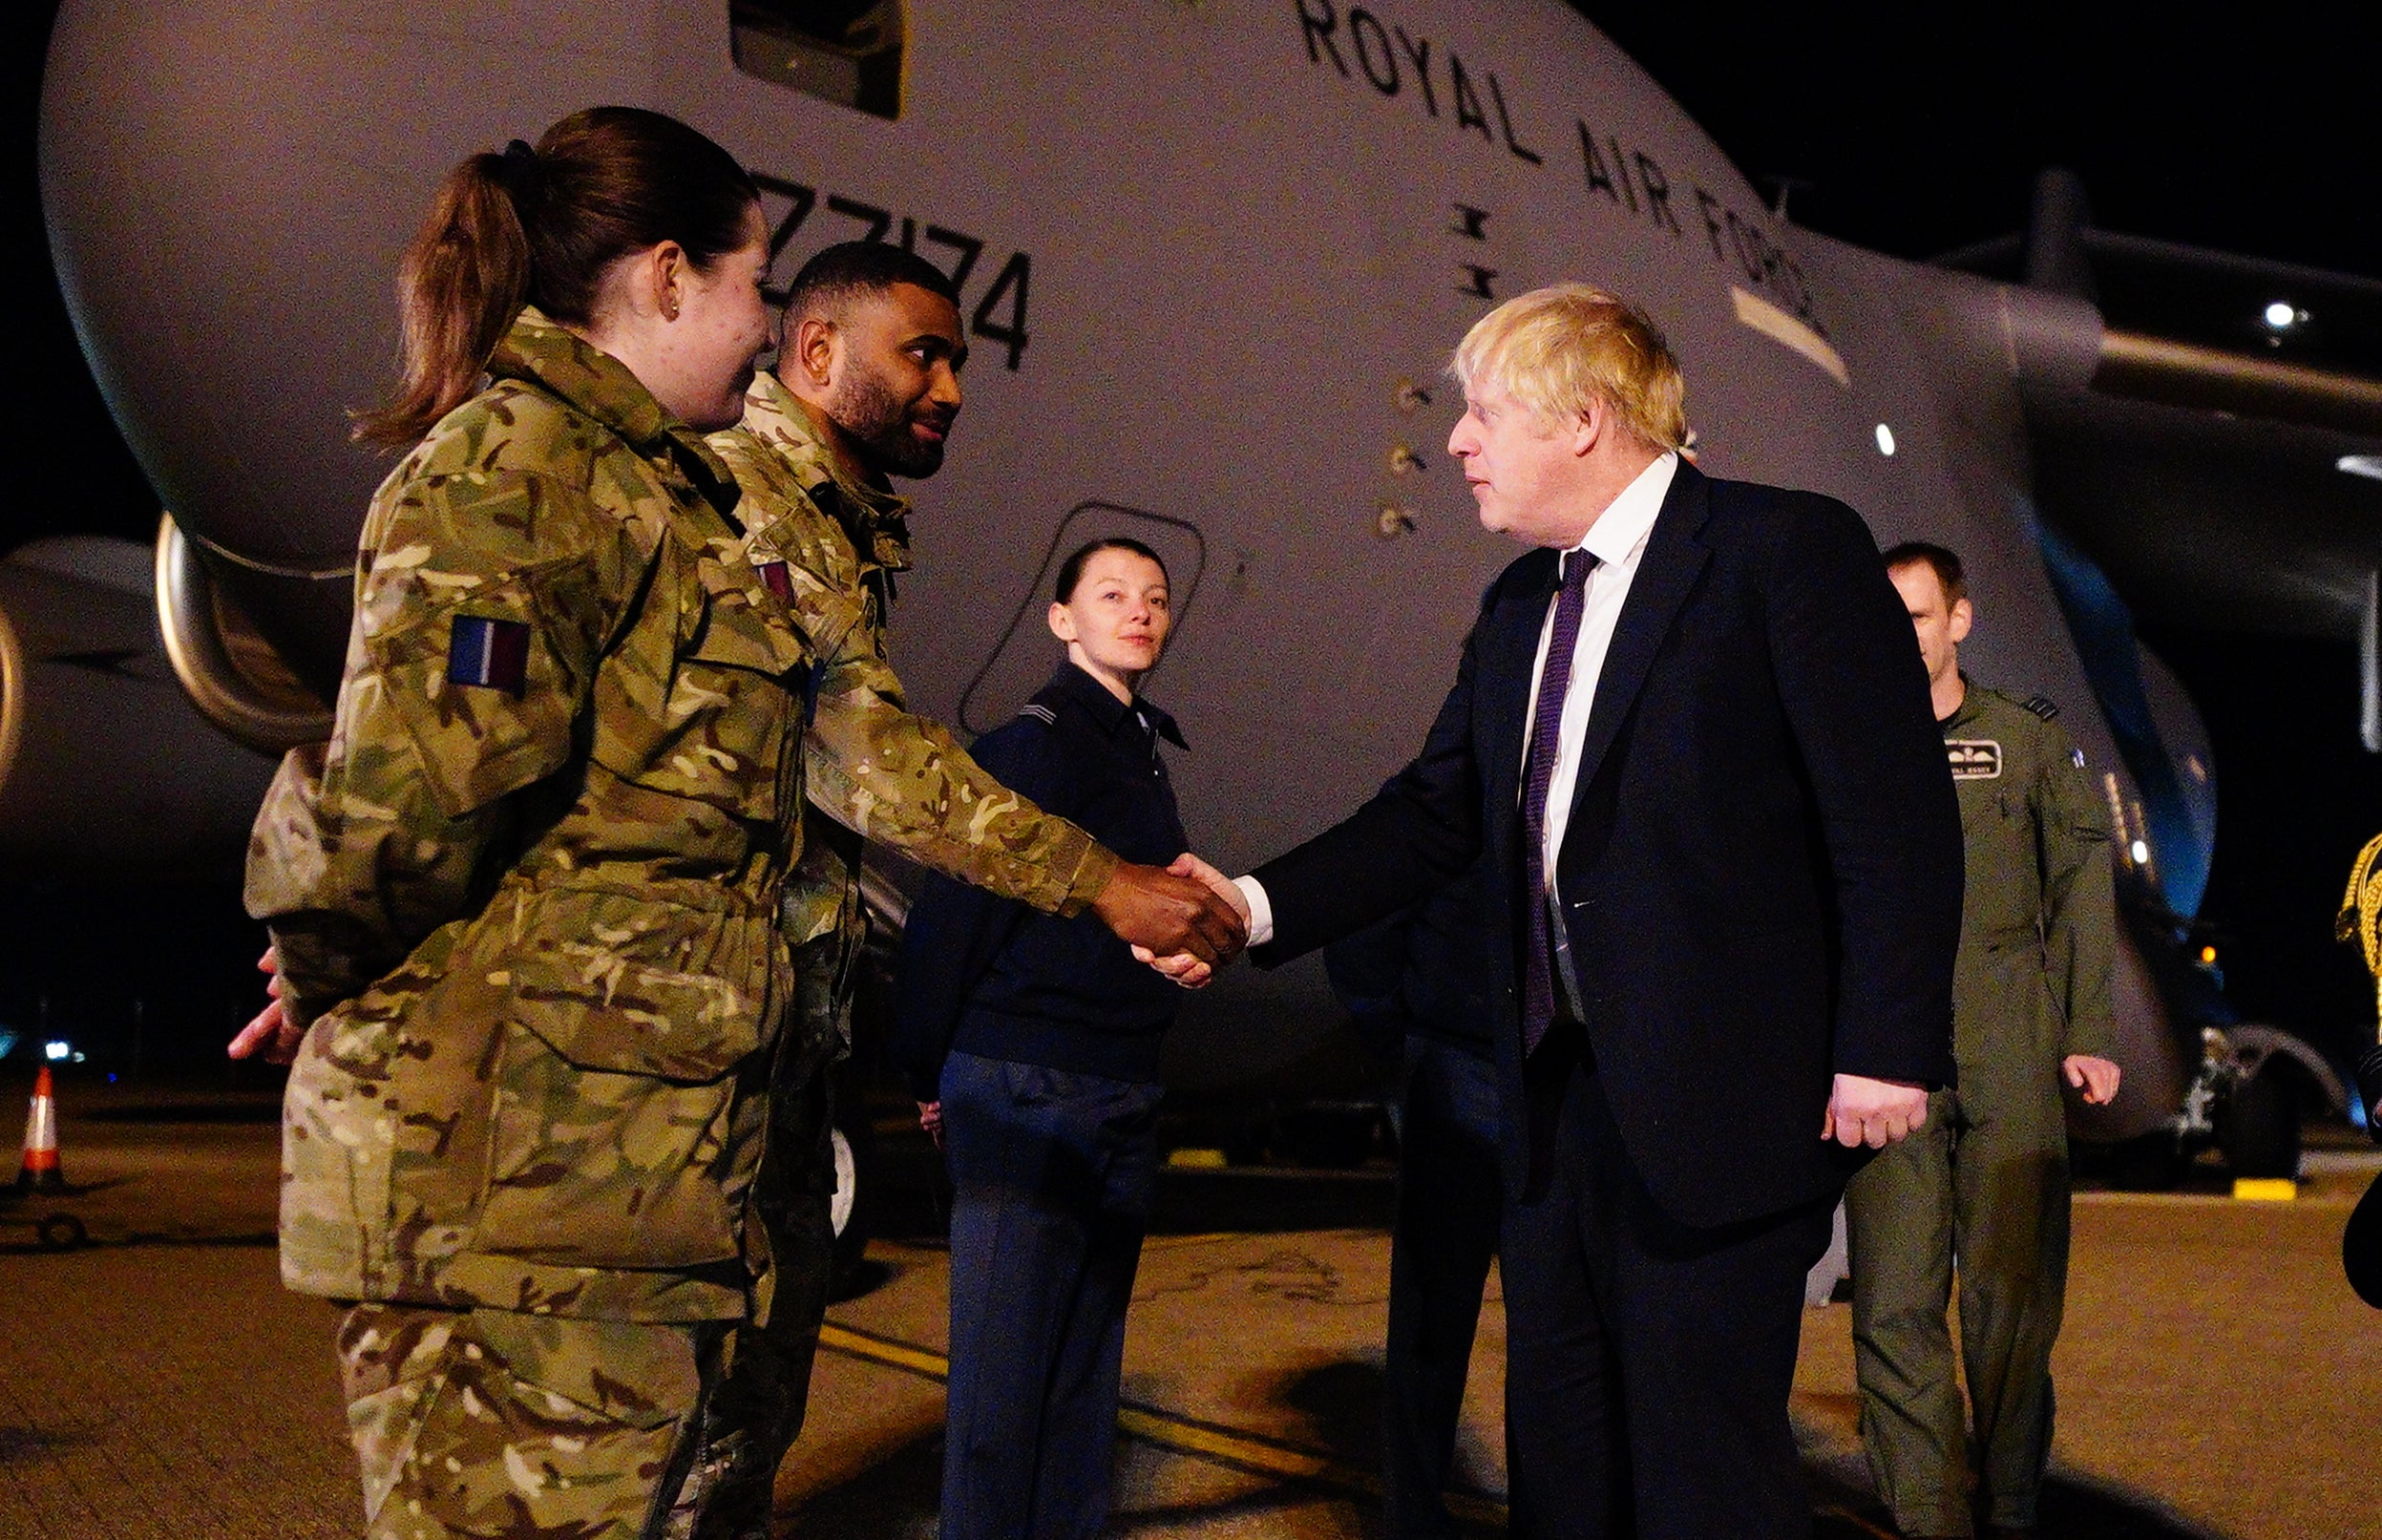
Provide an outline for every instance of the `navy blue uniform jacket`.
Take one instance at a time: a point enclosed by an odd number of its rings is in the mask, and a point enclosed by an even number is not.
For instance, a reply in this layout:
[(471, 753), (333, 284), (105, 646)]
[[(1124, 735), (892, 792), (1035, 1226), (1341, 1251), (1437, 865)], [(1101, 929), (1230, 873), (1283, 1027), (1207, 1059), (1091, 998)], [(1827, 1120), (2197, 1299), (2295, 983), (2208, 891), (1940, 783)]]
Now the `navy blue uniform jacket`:
[[(1950, 1084), (1950, 988), (1964, 882), (1959, 815), (1910, 623), (1858, 515), (1828, 497), (1706, 477), (1682, 463), (1651, 533), (1600, 674), (1556, 876), (1595, 1065), (1632, 1160), (1660, 1208), (1682, 1223), (1710, 1227), (1771, 1213), (1834, 1193), (1861, 1158), (1819, 1138), (1834, 1073)], [(1353, 816), (1256, 872), (1273, 904), (1275, 938), (1255, 958), (1269, 967), (1361, 927), (1449, 881), (1486, 853), (1495, 872), (1482, 906), (1479, 939), (1493, 977), (1507, 1182), (1518, 1193), (1529, 1176), (1516, 952), (1521, 870), (1519, 786), (1536, 649), (1557, 578), (1557, 553), (1538, 549), (1513, 561), (1487, 590), (1446, 698), (1420, 754)]]
[[(1182, 991), (1143, 962), (1092, 912), (1056, 918), (938, 875), (930, 877), (906, 923), (892, 1047), (918, 1101), (936, 1101), (943, 1059), (952, 1047), (977, 1055), (1133, 1082), (1155, 1083), (1164, 1031), (1176, 1014)], [(1184, 747), (1180, 731), (1167, 712), (1138, 698), (1130, 707), (1073, 664), (1064, 664), (1017, 717), (977, 741), (970, 752), (981, 768), (1046, 811), (1072, 819), (1128, 861), (1165, 866), (1188, 848), (1157, 740)]]

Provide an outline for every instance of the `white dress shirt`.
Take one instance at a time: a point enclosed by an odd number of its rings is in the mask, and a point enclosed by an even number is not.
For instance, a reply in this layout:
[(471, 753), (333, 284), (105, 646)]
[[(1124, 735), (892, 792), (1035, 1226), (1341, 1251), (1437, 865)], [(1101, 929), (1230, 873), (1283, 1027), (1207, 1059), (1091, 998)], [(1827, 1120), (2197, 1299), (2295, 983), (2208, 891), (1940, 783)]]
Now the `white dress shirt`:
[[(1600, 562), (1590, 574), (1560, 727), (1556, 761), (1545, 812), (1544, 870), (1552, 892), (1557, 861), (1576, 790), (1579, 760), (1603, 665), (1624, 603), (1677, 466), (1676, 454), (1666, 453), (1654, 461), (1612, 502), (1573, 551), (1590, 553)], [(1542, 680), (1555, 615), (1551, 600), (1533, 661), (1531, 707), (1522, 732), (1526, 762), (1537, 708), (1537, 682)]]
[[(1573, 550), (1594, 555), (1600, 564), (1590, 574), (1559, 731), (1557, 757), (1546, 810), (1544, 865), (1551, 894), (1559, 853), (1576, 789), (1579, 761), (1600, 675), (1622, 608), (1677, 468), (1677, 454), (1665, 452), (1614, 498)], [(1271, 941), (1274, 930), (1270, 900), (1257, 879), (1245, 875), (1233, 880), (1251, 908), (1250, 945)], [(1537, 691), (1553, 625), (1554, 600), (1550, 597), (1533, 664), (1530, 712), (1524, 725), (1525, 758), (1537, 707)]]

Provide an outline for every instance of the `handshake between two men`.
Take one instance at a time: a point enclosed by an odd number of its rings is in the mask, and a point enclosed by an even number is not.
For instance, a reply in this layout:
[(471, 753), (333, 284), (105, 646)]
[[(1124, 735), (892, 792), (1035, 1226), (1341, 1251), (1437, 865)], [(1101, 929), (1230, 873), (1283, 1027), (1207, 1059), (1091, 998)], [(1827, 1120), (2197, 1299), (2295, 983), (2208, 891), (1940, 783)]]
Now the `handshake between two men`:
[[(1212, 864), (1187, 851), (1176, 858), (1162, 874), (1175, 880), (1158, 884), (1154, 868), (1122, 867), (1118, 877), (1137, 874), (1130, 891), (1119, 893), (1127, 884), (1115, 879), (1093, 901), (1094, 910), (1131, 946), (1135, 958), (1185, 988), (1201, 988), (1212, 980), (1215, 967), (1230, 961), (1251, 942), (1252, 913), (1243, 892)], [(1127, 930), (1128, 922), (1139, 929), (1181, 906), (1182, 929), (1179, 938), (1147, 941)], [(1127, 907), (1148, 905), (1149, 921), (1136, 910)], [(1108, 908), (1112, 894), (1118, 895), (1116, 914)]]
[[(1230, 961), (1250, 940), (1252, 916), (1245, 892), (1212, 864), (1187, 851), (1166, 868), (1167, 875), (1194, 879), (1207, 890), (1205, 903), (1179, 882), (1160, 884), (1152, 868), (1126, 867), (1093, 903), (1102, 918), (1131, 943), (1134, 956), (1184, 988), (1201, 988), (1212, 980), (1215, 967)], [(1837, 1073), (1819, 1136), (1847, 1147), (1880, 1149), (1903, 1139), (1925, 1125), (1929, 1092), (1918, 1084)], [(1162, 949), (1131, 939), (1125, 926), (1146, 935), (1170, 920), (1179, 928)]]
[[(1215, 968), (1231, 961), (1251, 942), (1252, 914), (1241, 888), (1210, 863), (1186, 851), (1165, 869), (1125, 862), (1090, 904), (1098, 918), (1131, 946), (1134, 957), (1184, 988), (1200, 988), (1212, 981)], [(1838, 1074), (1820, 1136), (1851, 1147), (1880, 1148), (1901, 1139), (1926, 1122), (1927, 1092), (1916, 1086)], [(259, 965), (269, 977), (267, 1006), (235, 1037), (228, 1049), (232, 1058), (259, 1057), (283, 1065), (293, 1061), (303, 1031), (285, 1015), (275, 953), (269, 950)]]
[(1215, 967), (1233, 960), (1250, 942), (1251, 917), (1247, 902), (1234, 884), (1211, 864), (1186, 851), (1165, 869), (1124, 862), (1089, 905), (1100, 919), (1131, 947), (1135, 958), (1186, 988), (1201, 987), (1211, 981)]

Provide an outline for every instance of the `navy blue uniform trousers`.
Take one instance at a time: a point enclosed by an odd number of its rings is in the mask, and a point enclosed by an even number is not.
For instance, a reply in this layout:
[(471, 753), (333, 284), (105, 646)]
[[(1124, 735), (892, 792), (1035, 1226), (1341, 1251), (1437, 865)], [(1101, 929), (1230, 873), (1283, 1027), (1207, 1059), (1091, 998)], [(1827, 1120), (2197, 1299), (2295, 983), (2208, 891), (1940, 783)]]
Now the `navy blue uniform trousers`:
[(1453, 1462), (1454, 1444), (1487, 1271), (1497, 1250), (1502, 1181), (1499, 1161), (1499, 1086), (1493, 1060), (1419, 1032), (1407, 1039), (1397, 1199), (1391, 1245), (1389, 1315), (1385, 1347), (1384, 1444), (1385, 1506), (1389, 1530), (1399, 1540), (1442, 1540), (1459, 1533), (1441, 1497)]
[(1126, 1317), (1154, 1190), (1159, 1086), (954, 1052), (945, 1060), (940, 1086), (946, 1156), (955, 1192), (951, 1216), (950, 1370), (940, 1535), (944, 1540), (1088, 1540), (1098, 1533), (1108, 1508)]
[(1831, 1240), (1834, 1196), (1739, 1223), (1715, 1227), (1685, 1226), (1659, 1210), (1628, 1155), (1576, 1024), (1561, 1023), (1528, 1064), (1532, 1182), (1505, 1211), (1501, 1255), (1507, 1326), (1507, 1435), (1513, 1464), (1510, 1532), (1535, 1540), (1791, 1540), (1810, 1533), (1811, 1516), (1786, 1410), (1799, 1344), (1804, 1277)]

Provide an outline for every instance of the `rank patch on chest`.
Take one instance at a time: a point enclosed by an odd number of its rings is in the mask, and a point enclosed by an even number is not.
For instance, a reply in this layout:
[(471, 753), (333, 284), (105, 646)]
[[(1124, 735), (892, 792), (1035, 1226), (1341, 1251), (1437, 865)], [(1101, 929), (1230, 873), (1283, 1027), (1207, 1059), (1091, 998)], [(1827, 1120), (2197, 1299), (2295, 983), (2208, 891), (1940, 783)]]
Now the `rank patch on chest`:
[(1998, 778), (2002, 772), (2002, 748), (1996, 740), (1947, 740), (1946, 745), (1951, 775), (1955, 780)]
[(757, 570), (765, 585), (780, 602), (790, 604), (794, 597), (788, 563), (780, 559), (758, 563)]
[(525, 622), (458, 614), (452, 622), (448, 681), (455, 684), (494, 688), (516, 696), (524, 693), (531, 630)]

